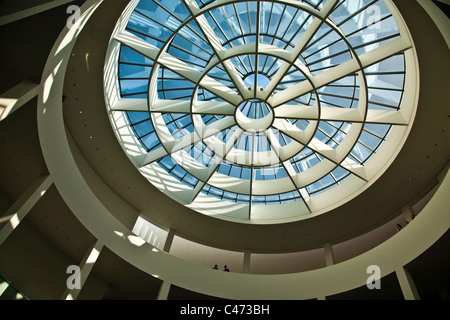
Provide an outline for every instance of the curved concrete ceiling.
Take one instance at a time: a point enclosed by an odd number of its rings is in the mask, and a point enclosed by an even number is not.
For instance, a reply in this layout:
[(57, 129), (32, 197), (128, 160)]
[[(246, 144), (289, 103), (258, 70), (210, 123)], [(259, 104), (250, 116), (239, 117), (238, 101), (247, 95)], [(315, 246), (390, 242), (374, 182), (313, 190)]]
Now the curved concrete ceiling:
[[(450, 59), (441, 59), (448, 54), (448, 48), (431, 20), (418, 3), (405, 0), (396, 0), (395, 2), (409, 27), (416, 46), (420, 68), (420, 91), (418, 111), (412, 130), (403, 148), (389, 169), (368, 189), (359, 196), (340, 207), (319, 216), (295, 222), (269, 225), (249, 225), (220, 220), (199, 214), (168, 198), (143, 178), (123, 152), (113, 132), (107, 115), (103, 93), (103, 71), (106, 49), (111, 33), (125, 4), (107, 6), (108, 14), (102, 14), (106, 4), (99, 8), (80, 35), (68, 64), (64, 90), (67, 99), (64, 103), (64, 117), (67, 129), (73, 139), (73, 149), (76, 154), (79, 150), (79, 164), (97, 196), (125, 226), (131, 229), (138, 215), (142, 215), (156, 225), (166, 230), (171, 229), (178, 235), (197, 242), (227, 249), (241, 250), (246, 249), (255, 252), (287, 252), (320, 247), (325, 243), (336, 243), (363, 234), (395, 217), (403, 206), (412, 203), (418, 195), (424, 194), (433, 186), (435, 178), (448, 161), (450, 153), (448, 148), (449, 134), (448, 102), (441, 98), (446, 95), (449, 85), (448, 72)], [(122, 200), (122, 207), (114, 207), (106, 200), (113, 194)]]

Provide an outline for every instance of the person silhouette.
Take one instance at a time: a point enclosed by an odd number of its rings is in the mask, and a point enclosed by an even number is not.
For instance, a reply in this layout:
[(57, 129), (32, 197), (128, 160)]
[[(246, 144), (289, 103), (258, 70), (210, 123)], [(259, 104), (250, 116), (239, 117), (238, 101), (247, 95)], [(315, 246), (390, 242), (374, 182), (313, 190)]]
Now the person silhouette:
[(214, 270), (218, 270), (218, 266), (216, 263), (213, 268)]
[(224, 265), (224, 271), (229, 272), (230, 271), (227, 266), (228, 265)]

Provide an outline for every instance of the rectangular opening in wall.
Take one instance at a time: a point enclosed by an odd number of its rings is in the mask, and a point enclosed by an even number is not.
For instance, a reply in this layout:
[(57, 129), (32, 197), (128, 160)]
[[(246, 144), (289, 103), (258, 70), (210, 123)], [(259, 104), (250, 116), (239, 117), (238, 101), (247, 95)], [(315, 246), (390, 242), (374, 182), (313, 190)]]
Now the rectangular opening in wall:
[(135, 224), (132, 230), (132, 232), (153, 246), (161, 250), (163, 250), (164, 245), (167, 238), (167, 231), (164, 230), (154, 225), (144, 218), (140, 216), (137, 219)]

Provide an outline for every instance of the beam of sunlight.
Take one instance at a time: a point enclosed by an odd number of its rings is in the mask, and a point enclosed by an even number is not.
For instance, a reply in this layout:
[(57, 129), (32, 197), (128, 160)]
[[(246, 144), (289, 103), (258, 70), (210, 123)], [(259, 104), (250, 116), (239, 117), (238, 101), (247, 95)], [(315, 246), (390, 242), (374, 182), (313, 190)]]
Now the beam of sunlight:
[(64, 299), (67, 300), (74, 300), (73, 296), (71, 295), (73, 294), (68, 294), (66, 298)]
[(123, 233), (118, 231), (114, 231), (114, 233), (118, 236), (122, 238), (124, 238), (124, 234)]
[(9, 287), (9, 284), (6, 282), (4, 281), (0, 283), (0, 296), (2, 295), (5, 290)]
[(146, 243), (147, 242), (143, 239), (137, 236), (130, 235), (127, 237), (129, 242), (134, 245), (139, 247)]
[(43, 103), (46, 104), (48, 99), (49, 98), (51, 89), (52, 89), (54, 80), (57, 73), (63, 61), (64, 60), (60, 60), (56, 67), (55, 67), (53, 71), (47, 78), (44, 83), (43, 90)]
[(9, 221), (13, 229), (14, 229), (19, 225), (20, 221), (20, 220), (17, 213), (13, 215)]
[(86, 264), (92, 264), (96, 262), (99, 256), (100, 253), (95, 247), (91, 252), (86, 262)]
[(58, 48), (55, 53), (55, 56), (59, 54), (63, 49), (75, 39), (76, 39), (82, 29), (93, 13), (97, 8), (103, 1), (104, 0), (101, 0), (87, 9), (73, 25), (69, 30), (69, 31), (61, 42)]
[(17, 293), (14, 298), (14, 300), (23, 300), (24, 298), (24, 296), (22, 294), (18, 293)]

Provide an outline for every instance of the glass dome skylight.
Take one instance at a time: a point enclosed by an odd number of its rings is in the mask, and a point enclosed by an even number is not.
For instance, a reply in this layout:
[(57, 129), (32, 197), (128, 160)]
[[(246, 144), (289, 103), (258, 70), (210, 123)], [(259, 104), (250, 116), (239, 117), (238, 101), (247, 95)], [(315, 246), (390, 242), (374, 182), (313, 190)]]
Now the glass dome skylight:
[(198, 212), (235, 221), (258, 223), (296, 220), (325, 212), (351, 199), (370, 185), (394, 159), (405, 139), (415, 114), (417, 84), (413, 70), (417, 67), (412, 42), (401, 18), (390, 1), (374, 0), (280, 0), (264, 1), (142, 0), (131, 2), (118, 23), (110, 44), (105, 70), (105, 95), (111, 120), (119, 140), (132, 161), (147, 179), (166, 194)]

